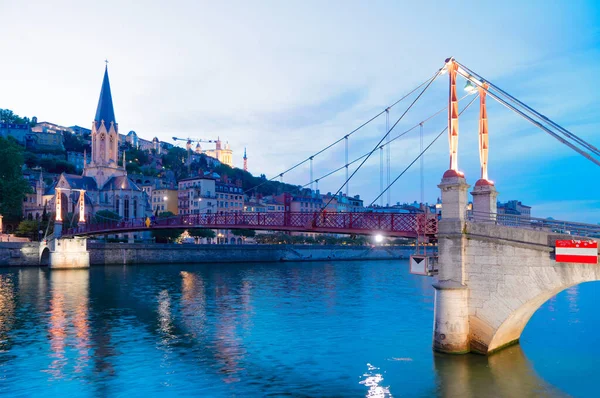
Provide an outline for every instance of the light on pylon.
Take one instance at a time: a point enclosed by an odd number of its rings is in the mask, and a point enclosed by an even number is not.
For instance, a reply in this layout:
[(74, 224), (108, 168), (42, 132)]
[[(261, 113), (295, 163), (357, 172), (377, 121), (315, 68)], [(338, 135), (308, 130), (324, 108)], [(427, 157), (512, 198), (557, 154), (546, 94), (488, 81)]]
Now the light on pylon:
[(477, 93), (478, 89), (477, 85), (475, 85), (472, 81), (468, 80), (467, 79), (466, 85), (465, 83), (464, 90), (469, 94), (473, 94)]

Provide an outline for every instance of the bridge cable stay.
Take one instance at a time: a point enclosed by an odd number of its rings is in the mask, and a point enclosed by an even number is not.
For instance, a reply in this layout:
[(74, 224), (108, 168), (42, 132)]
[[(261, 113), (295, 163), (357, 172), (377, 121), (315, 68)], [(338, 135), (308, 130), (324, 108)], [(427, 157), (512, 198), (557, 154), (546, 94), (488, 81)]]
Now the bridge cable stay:
[[(570, 139), (590, 151), (595, 155), (600, 156), (600, 151), (595, 147), (583, 139), (563, 128), (546, 117), (505, 92), (465, 67), (459, 64), (460, 67), (458, 73), (466, 79), (471, 82), (482, 88), (494, 99), (523, 118), (544, 131), (562, 143), (594, 163), (600, 166), (600, 160), (595, 158), (589, 153), (578, 147), (573, 142), (567, 141)], [(489, 89), (482, 86), (483, 82), (489, 84)], [(550, 127), (560, 130), (558, 132), (550, 130)], [(500, 93), (490, 90), (492, 88), (500, 92)], [(567, 138), (560, 137), (559, 133)], [(503, 96), (507, 97), (507, 99), (501, 98)], [(539, 120), (534, 120), (535, 116)], [(519, 109), (519, 106), (525, 110)], [(544, 125), (549, 123), (550, 126)]]
[[(348, 179), (348, 136), (346, 136), (345, 139), (345, 163), (346, 175), (346, 179)], [(346, 196), (350, 195), (349, 194), (349, 184), (347, 184), (346, 187)], [(318, 184), (318, 180), (317, 179), (317, 184)], [(317, 186), (318, 189), (318, 185)]]
[[(481, 82), (485, 82), (490, 85), (491, 88), (498, 91), (503, 95), (527, 110), (530, 113), (538, 117), (557, 129), (561, 131), (562, 134), (584, 146), (595, 154), (600, 156), (600, 150), (568, 130), (547, 117), (511, 95), (497, 86), (487, 80), (467, 67), (457, 62), (461, 68), (469, 74), (479, 79), (480, 83), (474, 82), (479, 85)], [(466, 78), (470, 80), (470, 78), (461, 73)]]
[[(421, 156), (420, 161), (420, 201), (423, 205), (424, 201), (424, 156)], [(423, 128), (424, 124), (422, 121), (420, 124), (420, 151), (423, 152), (424, 139), (423, 134)], [(392, 191), (388, 191), (388, 195), (390, 192)]]
[[(368, 207), (370, 207), (386, 192), (391, 188), (391, 186), (395, 184), (416, 161), (420, 159), (427, 150), (447, 131), (448, 127), (447, 125), (433, 140), (425, 149), (421, 151), (417, 157), (392, 181), (390, 185), (383, 190), (371, 203)], [(478, 95), (473, 97), (473, 98), (461, 112), (459, 112), (459, 116), (470, 107), (473, 102), (478, 98)]]
[(322, 212), (328, 207), (331, 202), (339, 193), (349, 181), (355, 175), (374, 152), (380, 147), (384, 140), (388, 137), (390, 133), (403, 118), (410, 110), (414, 105), (422, 96), (440, 74), (444, 67), (438, 69), (432, 78), (428, 82), (427, 84), (419, 94), (407, 108), (404, 112), (396, 121), (392, 126), (388, 132), (381, 138), (377, 144), (369, 153), (359, 165), (353, 172), (350, 176), (342, 185), (331, 197), (328, 201), (326, 205), (321, 208), (320, 212)]
[(390, 109), (395, 106), (414, 93), (419, 89), (430, 82), (430, 79), (428, 79), (416, 87), (399, 99), (390, 105), (385, 109), (374, 116), (344, 136), (305, 159), (284, 171), (265, 181), (255, 186), (244, 191), (244, 193), (257, 188), (280, 177), (289, 172), (295, 169), (310, 160), (311, 157), (315, 157), (320, 154), (326, 151), (337, 144), (343, 140), (346, 140), (346, 145), (349, 137), (373, 121), (386, 112), (387, 109)]
[[(384, 183), (384, 147), (383, 145), (379, 147), (380, 157), (380, 192), (383, 191)], [(383, 208), (383, 197), (381, 197), (380, 204)]]
[(487, 92), (490, 96), (509, 109), (513, 111), (537, 127), (543, 130), (547, 133), (552, 136), (560, 142), (569, 147), (578, 153), (599, 166), (600, 166), (600, 160), (593, 157), (590, 154), (579, 148), (574, 144), (563, 138), (538, 121), (534, 120), (534, 119), (515, 107), (493, 93), (487, 90)]
[[(386, 183), (389, 185), (391, 178), (391, 154), (390, 135), (386, 139)], [(386, 111), (386, 131), (390, 130), (389, 129), (389, 107)], [(387, 203), (389, 207), (391, 200), (391, 196), (389, 191), (387, 197)]]
[[(301, 186), (301, 188), (305, 188), (309, 186), (311, 182), (315, 182), (318, 184), (319, 181), (336, 173), (342, 170), (364, 158), (369, 155), (369, 151), (342, 166), (329, 172), (321, 176), (316, 179)], [(395, 141), (419, 127), (435, 117), (441, 113), (447, 110), (448, 107), (446, 106), (435, 113), (424, 119), (419, 123), (415, 125), (396, 136), (390, 139), (390, 144)], [(466, 98), (470, 96), (470, 94), (468, 94), (459, 99), (459, 102)], [(386, 146), (389, 144), (385, 143), (381, 146)]]

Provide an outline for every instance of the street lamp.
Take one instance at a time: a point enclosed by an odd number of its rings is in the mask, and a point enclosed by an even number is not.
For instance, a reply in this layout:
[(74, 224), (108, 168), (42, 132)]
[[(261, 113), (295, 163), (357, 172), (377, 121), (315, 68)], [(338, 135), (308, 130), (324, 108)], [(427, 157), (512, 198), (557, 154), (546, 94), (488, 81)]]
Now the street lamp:
[(475, 94), (478, 90), (477, 85), (472, 82), (471, 80), (467, 80), (464, 89), (468, 94)]

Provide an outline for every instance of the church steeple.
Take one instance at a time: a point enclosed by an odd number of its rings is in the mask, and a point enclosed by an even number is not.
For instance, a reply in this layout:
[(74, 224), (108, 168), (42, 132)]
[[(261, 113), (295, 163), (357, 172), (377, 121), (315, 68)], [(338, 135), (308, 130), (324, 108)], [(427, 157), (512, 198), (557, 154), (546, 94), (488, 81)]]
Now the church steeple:
[(92, 142), (91, 160), (90, 164), (85, 166), (83, 175), (95, 178), (97, 184), (100, 187), (113, 176), (122, 176), (126, 175), (125, 164), (118, 166), (119, 142), (118, 126), (115, 119), (114, 111), (107, 67), (106, 66), (102, 85), (98, 105), (93, 123), (91, 136)]
[(113, 122), (116, 126), (116, 121), (115, 117), (110, 86), (108, 74), (107, 65), (106, 66), (102, 86), (97, 109), (96, 114), (94, 120), (99, 127), (101, 121), (104, 121), (107, 131), (110, 127), (110, 123)]

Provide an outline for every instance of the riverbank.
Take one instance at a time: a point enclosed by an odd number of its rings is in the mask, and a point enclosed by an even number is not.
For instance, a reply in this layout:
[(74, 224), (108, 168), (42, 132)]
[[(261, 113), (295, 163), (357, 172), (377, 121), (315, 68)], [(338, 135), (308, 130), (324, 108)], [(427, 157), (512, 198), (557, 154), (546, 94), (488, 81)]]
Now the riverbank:
[[(414, 251), (414, 246), (334, 246), (312, 245), (194, 245), (162, 244), (88, 243), (91, 265), (156, 264), (215, 263), (252, 262), (305, 261), (370, 260), (407, 259)], [(39, 248), (37, 242), (25, 243), (0, 243), (0, 266), (16, 267), (39, 266)]]

